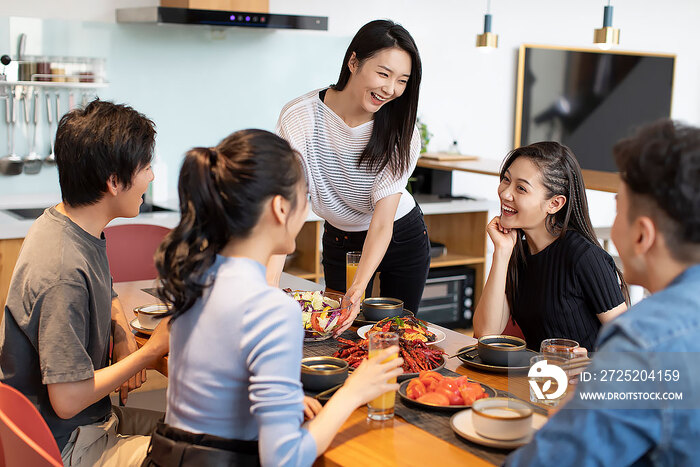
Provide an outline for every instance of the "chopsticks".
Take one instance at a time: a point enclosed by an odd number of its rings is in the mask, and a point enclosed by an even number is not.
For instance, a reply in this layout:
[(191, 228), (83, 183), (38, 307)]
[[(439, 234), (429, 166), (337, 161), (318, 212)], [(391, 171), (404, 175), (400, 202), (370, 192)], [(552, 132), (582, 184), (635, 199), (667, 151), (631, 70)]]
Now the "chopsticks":
[(325, 396), (334, 392), (343, 386), (344, 382), (342, 383), (337, 385), (315, 395), (314, 399), (320, 400), (321, 397)]
[(476, 348), (476, 345), (472, 345), (463, 349), (457, 353), (453, 355), (445, 357), (446, 360), (449, 359), (463, 355), (470, 352)]

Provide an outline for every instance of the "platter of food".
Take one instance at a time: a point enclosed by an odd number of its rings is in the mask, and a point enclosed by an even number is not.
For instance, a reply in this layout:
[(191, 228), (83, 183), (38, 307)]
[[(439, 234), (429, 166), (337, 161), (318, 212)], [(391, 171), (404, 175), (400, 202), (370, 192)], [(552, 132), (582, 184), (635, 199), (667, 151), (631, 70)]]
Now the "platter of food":
[[(430, 347), (420, 341), (407, 341), (399, 339), (399, 344), (400, 350), (399, 354), (404, 360), (403, 366), (404, 374), (397, 377), (400, 380), (416, 376), (420, 371), (433, 370), (444, 367), (445, 363), (444, 353), (441, 349)], [(350, 340), (341, 338), (337, 338), (341, 348), (333, 354), (333, 357), (340, 358), (347, 361), (351, 369), (356, 368), (368, 355), (368, 341), (364, 339), (354, 342)]]
[(405, 403), (425, 409), (441, 411), (456, 411), (470, 408), (476, 400), (496, 396), (496, 391), (488, 385), (470, 380), (467, 376), (453, 377), (447, 377), (435, 371), (423, 371), (416, 377), (402, 382), (399, 387), (398, 394)]
[(377, 331), (386, 332), (398, 332), (400, 340), (411, 341), (419, 341), (428, 344), (435, 344), (442, 341), (446, 338), (445, 334), (437, 328), (428, 325), (426, 322), (412, 316), (398, 317), (386, 318), (373, 325), (368, 325), (358, 328), (357, 333), (360, 338), (365, 339), (368, 333)]

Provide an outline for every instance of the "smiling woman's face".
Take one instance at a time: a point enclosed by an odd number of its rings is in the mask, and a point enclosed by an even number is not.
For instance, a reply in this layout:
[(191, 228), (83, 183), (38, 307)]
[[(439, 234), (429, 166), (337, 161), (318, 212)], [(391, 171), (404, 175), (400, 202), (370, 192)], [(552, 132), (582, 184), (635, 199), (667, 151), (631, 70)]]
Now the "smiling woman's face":
[(547, 191), (541, 180), (541, 173), (538, 167), (529, 158), (521, 156), (514, 160), (501, 180), (498, 190), (501, 206), (500, 224), (507, 229), (519, 228), (525, 230), (530, 230), (542, 227), (548, 214), (549, 201), (546, 197)]
[(352, 90), (353, 94), (360, 102), (361, 107), (368, 113), (376, 113), (384, 104), (401, 96), (405, 90), (410, 76), (412, 64), (410, 54), (399, 48), (393, 47), (381, 50), (360, 64), (353, 55), (348, 65), (352, 74), (347, 86)]

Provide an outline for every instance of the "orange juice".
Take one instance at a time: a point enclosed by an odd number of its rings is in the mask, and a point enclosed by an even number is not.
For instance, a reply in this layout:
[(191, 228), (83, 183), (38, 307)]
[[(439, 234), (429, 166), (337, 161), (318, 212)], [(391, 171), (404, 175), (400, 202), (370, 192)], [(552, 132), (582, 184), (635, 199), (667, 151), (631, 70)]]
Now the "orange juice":
[[(369, 402), (369, 407), (372, 411), (377, 412), (385, 411), (391, 409), (392, 414), (395, 403), (395, 391), (389, 391)], [(369, 358), (374, 358), (372, 357), (384, 349), (378, 349), (376, 350), (371, 350), (368, 355)], [(397, 358), (398, 354), (393, 354), (392, 356), (386, 359), (383, 363), (387, 362), (390, 360)], [(388, 383), (396, 383), (396, 377), (389, 379)]]
[[(346, 290), (350, 288), (353, 283), (354, 279), (356, 275), (359, 263), (346, 263)], [(364, 291), (360, 300), (364, 300), (365, 296)]]

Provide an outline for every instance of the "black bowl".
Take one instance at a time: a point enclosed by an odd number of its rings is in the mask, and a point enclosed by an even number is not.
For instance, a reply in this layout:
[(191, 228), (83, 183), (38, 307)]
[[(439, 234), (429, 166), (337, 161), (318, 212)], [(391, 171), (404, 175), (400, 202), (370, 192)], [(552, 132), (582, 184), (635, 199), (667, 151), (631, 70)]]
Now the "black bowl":
[(403, 312), (403, 301), (394, 298), (382, 297), (370, 297), (362, 301), (362, 312), (366, 320), (371, 321), (379, 321), (386, 318), (393, 317), (402, 316)]
[(500, 335), (488, 335), (479, 338), (477, 346), (479, 356), (483, 362), (491, 365), (502, 366), (508, 366), (509, 362), (515, 355), (525, 350), (526, 344), (524, 340), (514, 336)]
[(301, 362), (312, 369), (308, 369), (302, 366), (301, 371), (301, 381), (303, 386), (306, 391), (315, 391), (319, 392), (329, 389), (342, 383), (347, 379), (348, 373), (348, 363), (344, 360), (334, 357), (319, 356), (303, 358)]

